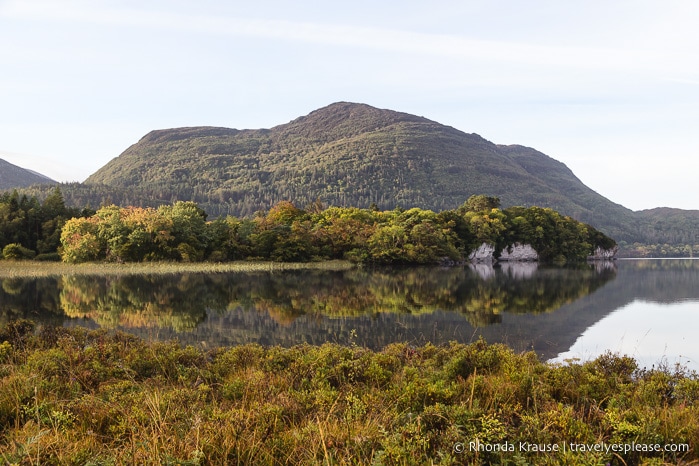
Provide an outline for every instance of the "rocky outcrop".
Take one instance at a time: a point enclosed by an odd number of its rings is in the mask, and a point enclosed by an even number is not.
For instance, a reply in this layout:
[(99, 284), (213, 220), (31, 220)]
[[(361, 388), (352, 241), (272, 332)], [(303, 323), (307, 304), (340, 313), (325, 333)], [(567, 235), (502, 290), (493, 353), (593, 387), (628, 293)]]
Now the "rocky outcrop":
[[(497, 258), (495, 256), (495, 246), (483, 242), (477, 249), (472, 251), (468, 258), (473, 263), (513, 262), (534, 262), (539, 261), (539, 254), (531, 245), (527, 244), (516, 243), (507, 247), (502, 250)], [(588, 260), (593, 261), (607, 261), (614, 260), (618, 251), (618, 246), (614, 246), (613, 248), (605, 249), (601, 247), (597, 247), (592, 255), (588, 256)]]
[[(538, 261), (540, 257), (532, 245), (516, 243), (505, 248), (501, 251), (497, 261), (510, 262), (525, 262)], [(487, 243), (483, 243), (469, 255), (469, 261), (479, 263), (489, 262), (491, 263), (496, 261), (495, 254), (495, 247)]]
[(483, 242), (480, 246), (469, 254), (469, 261), (478, 263), (482, 262), (492, 262), (495, 260), (494, 257), (495, 247), (491, 245)]
[(503, 249), (498, 259), (500, 261), (532, 262), (539, 260), (539, 254), (531, 245), (516, 243)]
[(608, 249), (604, 249), (598, 246), (595, 250), (592, 255), (588, 256), (588, 260), (599, 261), (614, 260), (618, 251), (618, 246), (615, 245), (613, 248)]

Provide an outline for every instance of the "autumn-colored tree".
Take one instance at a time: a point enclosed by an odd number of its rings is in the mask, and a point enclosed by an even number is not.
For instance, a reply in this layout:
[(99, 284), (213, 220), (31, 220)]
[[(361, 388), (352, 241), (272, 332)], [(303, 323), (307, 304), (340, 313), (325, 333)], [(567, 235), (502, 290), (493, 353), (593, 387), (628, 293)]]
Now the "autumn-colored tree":
[(67, 221), (62, 230), (61, 237), (62, 250), (61, 254), (63, 261), (73, 263), (100, 260), (106, 258), (106, 244), (99, 237), (99, 219), (96, 217), (88, 218), (74, 218)]
[(349, 253), (350, 257), (366, 246), (368, 239), (374, 234), (376, 226), (375, 211), (356, 208), (349, 208), (331, 207), (315, 216), (313, 233), (314, 239), (319, 248), (332, 258), (346, 258)]

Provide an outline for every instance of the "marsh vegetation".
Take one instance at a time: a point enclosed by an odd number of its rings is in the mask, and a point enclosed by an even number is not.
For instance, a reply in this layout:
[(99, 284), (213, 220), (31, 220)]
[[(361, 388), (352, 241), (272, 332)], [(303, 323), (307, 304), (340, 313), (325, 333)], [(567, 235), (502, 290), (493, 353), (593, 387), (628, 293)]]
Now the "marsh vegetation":
[[(172, 342), (150, 343), (122, 333), (48, 327), (37, 329), (28, 321), (16, 321), (0, 329), (0, 458), (7, 464), (549, 464), (687, 464), (698, 459), (699, 429), (699, 380), (696, 374), (673, 368), (639, 369), (632, 359), (608, 354), (583, 364), (552, 365), (540, 362), (534, 353), (517, 354), (504, 346), (485, 343), (413, 346), (393, 343), (380, 351), (331, 344), (286, 348), (251, 345), (205, 350)], [(455, 450), (455, 445), (475, 440), (488, 444), (528, 442), (534, 444), (652, 444), (677, 446), (673, 452), (516, 452)]]

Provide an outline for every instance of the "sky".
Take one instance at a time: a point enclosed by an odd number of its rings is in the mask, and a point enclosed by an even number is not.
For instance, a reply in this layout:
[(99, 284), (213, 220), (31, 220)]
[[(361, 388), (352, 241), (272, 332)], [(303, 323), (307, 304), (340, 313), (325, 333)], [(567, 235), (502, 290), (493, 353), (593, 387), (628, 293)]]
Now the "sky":
[(140, 0), (136, 1), (0, 0), (0, 158), (60, 181), (82, 181), (153, 129), (207, 125), (242, 129), (275, 127), (337, 101), (350, 101), (419, 115), (498, 143), (530, 146), (566, 164), (585, 184), (611, 200), (634, 210), (664, 206), (699, 210), (699, 32), (699, 3), (693, 0), (573, 1), (550, 0), (370, 1), (334, 2), (301, 0), (289, 1)]

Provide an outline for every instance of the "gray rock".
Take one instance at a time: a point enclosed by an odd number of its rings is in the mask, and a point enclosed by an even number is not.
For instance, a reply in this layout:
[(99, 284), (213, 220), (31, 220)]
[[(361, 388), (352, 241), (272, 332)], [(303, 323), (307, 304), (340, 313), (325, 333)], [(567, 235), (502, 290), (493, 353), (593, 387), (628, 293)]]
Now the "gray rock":
[(483, 262), (489, 262), (491, 263), (495, 260), (494, 257), (495, 248), (491, 244), (484, 243), (469, 254), (469, 260), (476, 263)]
[(516, 243), (503, 249), (498, 260), (501, 261), (508, 261), (527, 262), (538, 261), (539, 257), (538, 253), (530, 244), (524, 244)]

